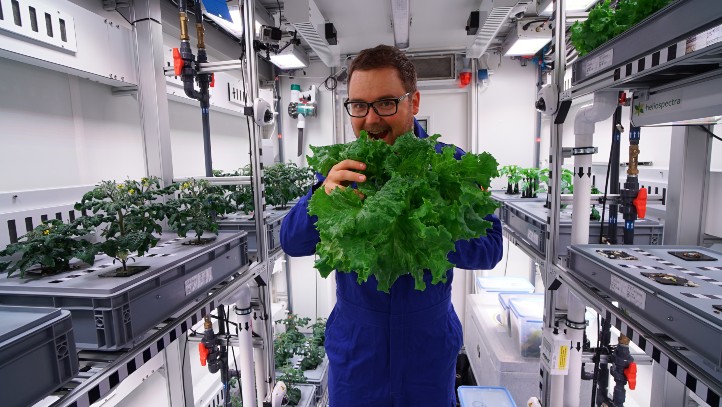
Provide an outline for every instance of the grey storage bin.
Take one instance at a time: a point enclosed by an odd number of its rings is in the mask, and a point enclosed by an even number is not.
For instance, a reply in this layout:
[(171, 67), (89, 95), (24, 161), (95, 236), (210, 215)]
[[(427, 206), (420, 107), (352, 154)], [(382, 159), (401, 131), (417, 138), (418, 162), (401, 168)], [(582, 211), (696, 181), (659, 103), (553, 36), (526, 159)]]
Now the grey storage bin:
[[(546, 245), (547, 221), (549, 214), (549, 209), (544, 207), (545, 202), (518, 202), (507, 202), (508, 220), (507, 225), (514, 231), (518, 238), (523, 240), (537, 251), (540, 257), (544, 257), (546, 253)], [(635, 223), (635, 230), (634, 245), (656, 245), (662, 243), (663, 227), (659, 222), (647, 219), (638, 219)], [(571, 205), (560, 212), (559, 243), (557, 247), (557, 256), (567, 257), (567, 247), (571, 244), (572, 216)], [(595, 243), (599, 241), (601, 221), (591, 221), (589, 229), (589, 241)], [(620, 215), (617, 226), (617, 241), (623, 241), (624, 221)], [(602, 210), (599, 206), (598, 209), (601, 215)], [(606, 221), (603, 228), (607, 229)]]
[(2, 397), (2, 405), (8, 407), (25, 407), (33, 405), (66, 383), (78, 373), (79, 368), (73, 333), (70, 312), (51, 308), (37, 308), (10, 306), (0, 306), (0, 393)]
[[(225, 218), (218, 221), (220, 231), (244, 231), (248, 233), (248, 251), (255, 254), (257, 250), (256, 229), (255, 219), (248, 215), (239, 212), (232, 214), (227, 214)], [(280, 249), (280, 229), (282, 221), (291, 207), (283, 209), (268, 209), (264, 214), (267, 227), (267, 242), (269, 255)]]
[(510, 202), (546, 202), (547, 197), (547, 193), (538, 193), (537, 198), (522, 198), (522, 194), (506, 194), (505, 191), (491, 191), (491, 198), (500, 205), (494, 213), (503, 223), (508, 223), (508, 212), (505, 205)]
[[(327, 355), (326, 357), (325, 355), (322, 361), (314, 370), (304, 370), (303, 372), (308, 384), (315, 387), (314, 397), (317, 402), (319, 400), (327, 389), (328, 383), (328, 367), (329, 363)], [(295, 356), (291, 358), (291, 363), (295, 368), (300, 369), (301, 356)], [(277, 370), (276, 373), (277, 378), (283, 374), (282, 372)]]
[(145, 338), (149, 330), (199, 297), (206, 295), (208, 289), (248, 267), (247, 236), (245, 232), (232, 233), (220, 233), (215, 241), (199, 246), (181, 244), (194, 238), (181, 238), (169, 233), (164, 234), (157, 246), (144, 256), (130, 262), (130, 266), (149, 266), (149, 269), (127, 277), (114, 277), (102, 276), (120, 267), (105, 256), (98, 256), (93, 267), (84, 266), (74, 270), (50, 276), (22, 279), (15, 275), (9, 278), (5, 275), (0, 276), (0, 304), (60, 308), (71, 312), (76, 346), (83, 349), (116, 350), (130, 347)]

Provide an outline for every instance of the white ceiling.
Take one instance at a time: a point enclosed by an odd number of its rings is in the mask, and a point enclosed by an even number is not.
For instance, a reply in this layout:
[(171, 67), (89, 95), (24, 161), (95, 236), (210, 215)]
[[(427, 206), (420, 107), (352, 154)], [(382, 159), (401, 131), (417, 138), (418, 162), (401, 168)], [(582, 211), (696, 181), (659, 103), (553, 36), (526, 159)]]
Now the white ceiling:
[[(474, 37), (466, 34), (465, 26), (470, 13), (480, 8), (481, 0), (410, 0), (410, 11), (412, 22), (410, 30), (410, 43), (409, 52), (420, 51), (434, 51), (465, 50), (473, 41)], [(315, 0), (316, 4), (326, 19), (335, 25), (341, 55), (355, 54), (361, 50), (381, 44), (394, 45), (390, 0)], [(262, 0), (261, 3), (270, 11), (278, 10), (278, 6), (276, 0)], [(283, 2), (279, 3), (283, 10)]]

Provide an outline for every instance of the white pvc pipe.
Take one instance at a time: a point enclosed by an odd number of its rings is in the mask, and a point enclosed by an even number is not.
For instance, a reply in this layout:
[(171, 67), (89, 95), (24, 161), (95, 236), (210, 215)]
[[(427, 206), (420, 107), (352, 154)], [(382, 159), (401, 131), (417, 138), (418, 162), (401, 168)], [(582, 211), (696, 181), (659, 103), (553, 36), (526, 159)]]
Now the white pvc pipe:
[(564, 399), (560, 395), (564, 394), (565, 376), (559, 375), (552, 375), (550, 380), (551, 384), (551, 388), (550, 407), (563, 407), (563, 403)]
[[(564, 393), (564, 407), (578, 407), (581, 387), (582, 353), (581, 349), (583, 342), (584, 329), (576, 329), (566, 326), (567, 337), (571, 342), (571, 346), (569, 356), (569, 374), (565, 376)], [(572, 291), (568, 298), (568, 310), (567, 319), (572, 322), (581, 323), (585, 321), (585, 306)]]
[(265, 367), (265, 363), (261, 363), (264, 357), (264, 352), (262, 348), (254, 348), (253, 352), (254, 354), (254, 359), (259, 361), (259, 363), (255, 363), (255, 374), (257, 386), (256, 387), (256, 394), (258, 402), (258, 406), (262, 406), (265, 398), (265, 384), (266, 378)]
[[(571, 244), (589, 244), (589, 219), (590, 211), (592, 154), (574, 155), (574, 185), (571, 240)], [(618, 91), (613, 91), (595, 92), (593, 103), (580, 108), (575, 117), (574, 128), (576, 147), (591, 147), (596, 123), (610, 117), (614, 112), (618, 104)], [(568, 374), (565, 378), (564, 389), (564, 407), (579, 407), (581, 376), (581, 351), (576, 350), (577, 342), (582, 343), (583, 329), (573, 329), (567, 326), (567, 336), (572, 342), (572, 349), (570, 353)], [(567, 319), (572, 322), (584, 322), (585, 306), (572, 292), (568, 294)]]
[(237, 300), (235, 305), (237, 317), (238, 330), (240, 368), (240, 379), (242, 392), (243, 406), (252, 407), (257, 407), (255, 395), (256, 391), (256, 387), (254, 367), (254, 356), (252, 339), (251, 294), (249, 286), (245, 283), (239, 290)]

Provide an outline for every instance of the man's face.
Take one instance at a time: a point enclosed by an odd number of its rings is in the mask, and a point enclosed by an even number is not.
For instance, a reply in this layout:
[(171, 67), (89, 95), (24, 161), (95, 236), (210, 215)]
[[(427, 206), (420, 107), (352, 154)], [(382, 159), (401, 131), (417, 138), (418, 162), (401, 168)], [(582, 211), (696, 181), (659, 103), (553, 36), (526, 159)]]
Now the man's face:
[[(358, 139), (361, 130), (366, 130), (371, 138), (380, 139), (391, 145), (395, 142), (396, 138), (405, 133), (413, 130), (413, 118), (419, 109), (420, 93), (416, 91), (399, 102), (397, 112), (390, 116), (380, 116), (371, 108), (366, 116), (361, 118), (351, 117), (351, 123), (355, 134)], [(371, 103), (381, 99), (398, 98), (404, 95), (406, 91), (396, 69), (392, 68), (383, 68), (368, 70), (355, 70), (348, 85), (349, 100)]]

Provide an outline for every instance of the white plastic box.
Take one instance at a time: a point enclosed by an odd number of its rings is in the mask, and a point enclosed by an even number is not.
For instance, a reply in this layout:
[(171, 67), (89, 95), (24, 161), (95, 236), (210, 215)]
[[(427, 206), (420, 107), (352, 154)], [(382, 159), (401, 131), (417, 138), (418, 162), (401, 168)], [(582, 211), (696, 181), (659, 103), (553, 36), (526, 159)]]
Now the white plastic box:
[(539, 358), (542, 333), (544, 302), (543, 296), (538, 297), (520, 298), (513, 298), (510, 300), (511, 318), (511, 328), (512, 336), (518, 345), (521, 356)]
[(479, 296), (481, 300), (482, 304), (493, 305), (498, 304), (498, 295), (501, 293), (532, 293), (534, 290), (534, 286), (527, 280), (523, 278), (511, 277), (488, 276), (486, 277), (478, 277), (476, 282)]
[(501, 293), (498, 295), (500, 307), (500, 321), (502, 325), (506, 328), (507, 335), (511, 336), (511, 321), (510, 300), (514, 298), (534, 298), (538, 297), (543, 299), (544, 293)]
[(516, 407), (516, 405), (507, 389), (503, 387), (492, 387), (470, 386), (460, 386), (458, 389), (459, 400), (461, 407), (478, 407), (482, 406), (497, 407)]

